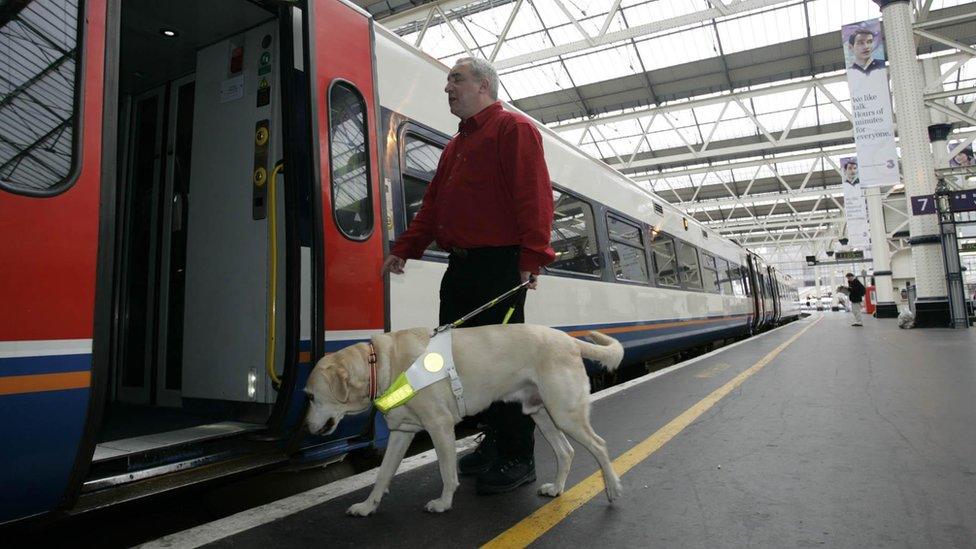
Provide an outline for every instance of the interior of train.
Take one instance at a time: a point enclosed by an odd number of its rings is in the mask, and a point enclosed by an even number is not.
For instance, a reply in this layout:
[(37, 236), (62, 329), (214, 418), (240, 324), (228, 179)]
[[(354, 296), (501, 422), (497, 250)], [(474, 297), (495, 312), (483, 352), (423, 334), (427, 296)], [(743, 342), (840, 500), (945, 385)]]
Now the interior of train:
[[(269, 216), (278, 215), (278, 252), (284, 248), (282, 176), (273, 177), (274, 166), (282, 157), (278, 23), (273, 9), (245, 0), (126, 0), (122, 5), (119, 62), (115, 294), (112, 371), (94, 462), (176, 443), (257, 432), (264, 429), (277, 395), (266, 369), (269, 335), (270, 278)], [(284, 260), (277, 260), (277, 334), (284, 332)], [(276, 178), (278, 203), (272, 212), (267, 188)], [(279, 373), (283, 355), (281, 343), (273, 351)]]

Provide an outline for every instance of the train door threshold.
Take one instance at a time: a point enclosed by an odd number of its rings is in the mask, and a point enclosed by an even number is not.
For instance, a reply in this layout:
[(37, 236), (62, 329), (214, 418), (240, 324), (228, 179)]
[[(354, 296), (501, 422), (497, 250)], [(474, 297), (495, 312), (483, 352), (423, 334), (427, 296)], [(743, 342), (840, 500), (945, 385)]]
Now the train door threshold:
[(264, 425), (231, 421), (225, 421), (212, 424), (199, 426), (167, 432), (134, 437), (100, 443), (96, 448), (92, 462), (96, 463), (144, 452), (161, 450), (175, 446), (189, 443), (206, 441), (264, 429)]

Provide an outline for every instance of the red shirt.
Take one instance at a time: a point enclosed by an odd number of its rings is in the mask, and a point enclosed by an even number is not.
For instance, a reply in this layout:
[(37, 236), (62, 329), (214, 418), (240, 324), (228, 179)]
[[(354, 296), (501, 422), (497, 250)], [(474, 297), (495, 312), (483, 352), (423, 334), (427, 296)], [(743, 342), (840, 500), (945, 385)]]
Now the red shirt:
[(544, 158), (541, 135), (531, 120), (523, 115), (504, 111), (500, 102), (496, 102), (459, 124), (459, 133), (449, 142), (440, 158), (435, 177), (427, 189), (419, 212), (391, 249), (391, 253), (402, 258), (419, 258), (433, 239), (442, 249), (520, 246), (519, 270), (538, 274), (540, 268), (552, 262), (555, 256), (550, 244), (553, 209), (552, 189)]

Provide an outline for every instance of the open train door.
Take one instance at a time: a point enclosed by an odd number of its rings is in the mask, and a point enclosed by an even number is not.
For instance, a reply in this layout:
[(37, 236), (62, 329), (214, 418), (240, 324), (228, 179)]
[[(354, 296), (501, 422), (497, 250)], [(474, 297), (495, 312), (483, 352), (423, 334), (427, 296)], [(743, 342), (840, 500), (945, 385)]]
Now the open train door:
[(748, 282), (752, 289), (753, 307), (754, 315), (752, 319), (750, 328), (753, 333), (758, 332), (764, 321), (765, 314), (763, 293), (762, 286), (759, 279), (759, 269), (762, 268), (757, 256), (750, 252), (747, 254), (748, 272)]
[(0, 197), (0, 287), (0, 399), (2, 463), (0, 470), (0, 523), (51, 511), (62, 502), (74, 470), (86, 467), (89, 455), (81, 455), (82, 440), (93, 435), (85, 427), (100, 385), (98, 365), (107, 354), (105, 328), (95, 323), (96, 293), (103, 293), (105, 279), (95, 277), (111, 266), (99, 263), (99, 256), (100, 203), (112, 203), (114, 175), (102, 166), (115, 166), (102, 155), (112, 144), (103, 142), (103, 118), (103, 93), (106, 26), (118, 23), (106, 19), (106, 0), (20, 0), (0, 3), (0, 30), (4, 44), (0, 62), (4, 91), (0, 106)]
[[(375, 82), (372, 20), (368, 13), (344, 2), (307, 0), (302, 6), (307, 32), (307, 73), (314, 164), (312, 178), (319, 197), (316, 201), (315, 230), (311, 262), (320, 300), (314, 306), (322, 311), (312, 328), (310, 365), (314, 364), (324, 353), (331, 352), (384, 331), (388, 324), (385, 301), (387, 293), (380, 272), (384, 253), (386, 224), (381, 214), (382, 200), (377, 148), (378, 106)], [(376, 418), (372, 412), (346, 417), (331, 438), (370, 433)]]

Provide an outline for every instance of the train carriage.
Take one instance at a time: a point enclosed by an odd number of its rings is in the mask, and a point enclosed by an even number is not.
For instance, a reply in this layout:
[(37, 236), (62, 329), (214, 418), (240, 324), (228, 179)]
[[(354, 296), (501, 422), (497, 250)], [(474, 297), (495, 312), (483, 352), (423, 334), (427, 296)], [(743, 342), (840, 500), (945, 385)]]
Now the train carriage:
[[(435, 324), (437, 288), (447, 257), (434, 246), (403, 275), (384, 279), (377, 274), (390, 242), (410, 224), (444, 146), (458, 126), (441, 98), (446, 68), (372, 22), (367, 13), (338, 0), (298, 2), (252, 1), (31, 0), (4, 4), (0, 12), (5, 51), (0, 66), (5, 81), (0, 106), (0, 301), (0, 410), (8, 420), (0, 429), (0, 523), (42, 514), (82, 511), (297, 460), (318, 461), (385, 444), (385, 423), (374, 411), (347, 418), (330, 437), (310, 437), (301, 427), (304, 381), (315, 361), (324, 354), (384, 331)], [(553, 263), (526, 307), (528, 320), (577, 334), (596, 328), (623, 341), (628, 362), (638, 364), (718, 340), (742, 336), (790, 317), (774, 287), (790, 287), (755, 255), (712, 231), (539, 125), (554, 188)]]

